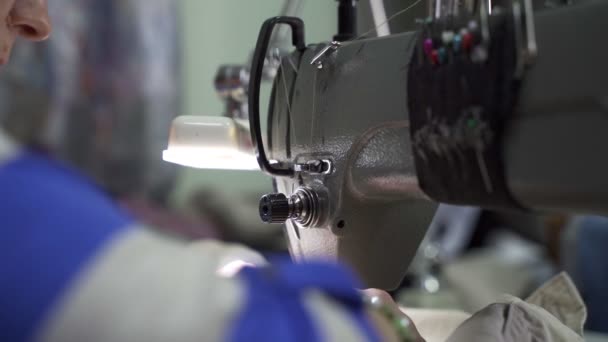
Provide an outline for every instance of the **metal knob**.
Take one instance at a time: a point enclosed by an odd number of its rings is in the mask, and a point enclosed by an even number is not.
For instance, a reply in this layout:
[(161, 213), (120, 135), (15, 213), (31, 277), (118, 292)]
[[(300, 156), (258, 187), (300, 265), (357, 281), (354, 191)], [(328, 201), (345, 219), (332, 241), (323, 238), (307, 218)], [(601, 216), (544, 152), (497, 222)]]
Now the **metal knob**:
[(270, 223), (283, 223), (289, 218), (290, 214), (290, 204), (288, 198), (283, 194), (269, 194), (262, 197), (260, 201), (259, 208), (260, 216), (263, 222)]
[(306, 227), (314, 226), (318, 221), (322, 213), (319, 204), (319, 197), (317, 193), (311, 189), (307, 188), (300, 188), (289, 198), (283, 194), (269, 194), (262, 197), (259, 204), (259, 211), (262, 221), (268, 223), (283, 223), (290, 219), (292, 219)]

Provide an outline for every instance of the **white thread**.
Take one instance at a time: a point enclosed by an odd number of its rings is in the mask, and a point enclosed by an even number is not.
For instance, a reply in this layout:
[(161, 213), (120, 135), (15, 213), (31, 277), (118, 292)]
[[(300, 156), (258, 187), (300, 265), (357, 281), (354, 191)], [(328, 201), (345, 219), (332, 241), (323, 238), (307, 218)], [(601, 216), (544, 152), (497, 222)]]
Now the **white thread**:
[(290, 98), (288, 94), (288, 89), (286, 84), (284, 68), (281, 64), (281, 74), (282, 81), (284, 88), (285, 95), (285, 99), (287, 106), (289, 116), (291, 117), (291, 109)]
[[(293, 134), (293, 125), (292, 127), (293, 121), (293, 117), (291, 113), (291, 109), (290, 98), (288, 94), (288, 89), (286, 84), (284, 68), (283, 69), (283, 64), (281, 64), (281, 76), (285, 94), (285, 100), (287, 105), (288, 113), (288, 120), (289, 130), (290, 134)], [(290, 149), (290, 147), (287, 148)]]
[(311, 128), (310, 137), (310, 141), (311, 145), (313, 143), (314, 129), (315, 125), (316, 101), (316, 86), (317, 74), (319, 70), (315, 68), (313, 79), (313, 86), (312, 99)]
[(290, 65), (296, 74), (297, 76), (298, 72), (298, 71), (294, 63), (293, 62), (292, 58), (291, 60), (291, 55), (290, 55), (286, 57)]
[(368, 31), (351, 40), (357, 40), (364, 37), (370, 33), (377, 30), (379, 28), (391, 22), (392, 20), (408, 11), (415, 6), (423, 1), (424, 0), (417, 0), (407, 7), (399, 11), (392, 15), (387, 19)]
[[(377, 30), (382, 27), (389, 24), (393, 20), (399, 16), (405, 13), (415, 6), (422, 2), (424, 0), (417, 0), (405, 8), (395, 13), (382, 22), (377, 25), (373, 28), (353, 39), (348, 41), (352, 41), (360, 39), (364, 37), (370, 33)], [(314, 132), (315, 125), (316, 95), (316, 82), (317, 74), (318, 70), (315, 70), (314, 75), (313, 82), (312, 105), (312, 110), (310, 142), (312, 143)], [(285, 73), (283, 67), (283, 63), (281, 66), (282, 80), (285, 92), (285, 101), (287, 105), (290, 118), (290, 125), (293, 118), (291, 114), (291, 105), (288, 93), (288, 89), (286, 83), (285, 77)], [(287, 58), (288, 62), (293, 69), (296, 74), (298, 74), (298, 71), (295, 65), (289, 55)]]

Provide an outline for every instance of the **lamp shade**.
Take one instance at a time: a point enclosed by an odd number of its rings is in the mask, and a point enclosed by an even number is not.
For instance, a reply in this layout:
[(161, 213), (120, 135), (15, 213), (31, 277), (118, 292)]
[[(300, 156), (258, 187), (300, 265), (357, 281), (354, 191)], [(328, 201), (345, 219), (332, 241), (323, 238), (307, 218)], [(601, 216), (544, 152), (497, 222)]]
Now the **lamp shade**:
[(191, 167), (203, 169), (249, 170), (259, 170), (259, 166), (254, 155), (249, 135), (248, 125), (243, 122), (238, 122), (231, 118), (218, 116), (179, 116), (173, 121), (169, 139), (168, 147), (163, 153), (163, 160), (169, 162)]

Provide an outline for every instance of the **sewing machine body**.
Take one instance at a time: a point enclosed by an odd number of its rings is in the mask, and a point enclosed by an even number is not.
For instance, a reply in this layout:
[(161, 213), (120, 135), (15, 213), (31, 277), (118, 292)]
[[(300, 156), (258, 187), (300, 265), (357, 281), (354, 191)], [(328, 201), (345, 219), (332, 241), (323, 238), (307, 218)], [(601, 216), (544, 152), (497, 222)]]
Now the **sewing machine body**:
[[(269, 116), (266, 147), (270, 159), (286, 164), (297, 165), (312, 160), (327, 160), (332, 164), (328, 172), (296, 172), (289, 176), (275, 177), (276, 191), (289, 195), (304, 187), (319, 192), (323, 212), (313, 226), (305, 227), (294, 220), (287, 220), (285, 229), (291, 252), (298, 261), (318, 257), (342, 260), (352, 266), (368, 286), (391, 289), (398, 285), (417, 249), (433, 216), (436, 205), (418, 186), (409, 130), (407, 92), (408, 66), (413, 55), (417, 34), (412, 32), (383, 37), (345, 42), (324, 60), (321, 69), (309, 62), (326, 44), (310, 45), (284, 59), (274, 85)], [(608, 213), (608, 207), (608, 92), (608, 47), (601, 43), (605, 38), (608, 3), (596, 0), (571, 7), (541, 12), (535, 16), (539, 57), (526, 73), (517, 109), (506, 128), (504, 158), (506, 180), (513, 197), (527, 209)]]

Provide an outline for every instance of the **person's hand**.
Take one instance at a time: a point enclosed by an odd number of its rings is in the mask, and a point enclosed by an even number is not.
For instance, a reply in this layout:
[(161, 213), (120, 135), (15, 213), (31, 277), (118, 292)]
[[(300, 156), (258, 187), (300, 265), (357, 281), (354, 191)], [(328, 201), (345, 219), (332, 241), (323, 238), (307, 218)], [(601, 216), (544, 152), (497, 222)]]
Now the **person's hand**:
[[(393, 341), (400, 342), (404, 341), (413, 342), (424, 342), (424, 340), (417, 330), (412, 320), (400, 310), (398, 306), (387, 292), (375, 289), (370, 289), (362, 291), (364, 295), (371, 304), (371, 307), (367, 311), (379, 333), (383, 341)], [(408, 332), (403, 336), (404, 331)], [(388, 310), (388, 312), (383, 312), (383, 310)]]

